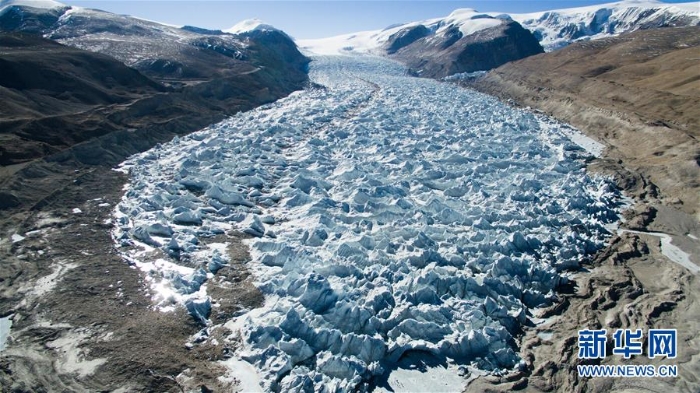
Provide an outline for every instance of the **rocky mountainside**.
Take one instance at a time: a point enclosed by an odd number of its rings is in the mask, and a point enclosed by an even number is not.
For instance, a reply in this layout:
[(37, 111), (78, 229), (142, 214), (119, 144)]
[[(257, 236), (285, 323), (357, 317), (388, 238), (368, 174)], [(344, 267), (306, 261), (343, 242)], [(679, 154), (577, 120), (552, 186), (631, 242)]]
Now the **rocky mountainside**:
[(467, 73), (492, 69), (508, 62), (517, 60), (543, 52), (542, 48), (533, 35), (516, 22), (499, 21), (498, 25), (466, 35), (462, 33), (456, 28), (449, 28), (445, 35), (439, 36), (427, 34), (419, 38), (426, 29), (422, 25), (403, 29), (391, 36), (384, 46), (389, 56), (402, 62), (418, 75), (427, 77), (440, 78), (460, 73)]
[(0, 165), (4, 166), (16, 164), (57, 152), (66, 147), (114, 131), (115, 123), (98, 121), (100, 117), (95, 108), (119, 108), (130, 104), (139, 99), (167, 92), (167, 88), (108, 56), (65, 46), (34, 35), (20, 34), (0, 34), (0, 50), (3, 54), (0, 60), (0, 98), (3, 103), (0, 113)]
[[(596, 39), (613, 36), (626, 32), (654, 28), (665, 27), (700, 26), (700, 2), (669, 4), (654, 0), (628, 0), (611, 3), (591, 6), (524, 14), (511, 14), (507, 16), (518, 22), (524, 27), (532, 31), (546, 50), (551, 51), (576, 41)], [(495, 13), (491, 15), (503, 17)]]
[[(286, 34), (274, 28), (241, 30), (234, 34), (185, 26), (181, 27), (162, 24), (125, 15), (118, 15), (103, 11), (65, 5), (54, 1), (27, 2), (15, 0), (0, 2), (0, 31), (34, 33), (67, 45), (90, 51), (109, 55), (148, 76), (164, 83), (175, 84), (186, 84), (221, 77), (256, 71), (260, 66), (270, 66), (260, 59), (270, 55), (259, 51), (287, 52), (296, 50), (295, 44)], [(288, 56), (276, 67), (284, 67), (299, 80), (307, 60), (297, 52), (294, 58)]]

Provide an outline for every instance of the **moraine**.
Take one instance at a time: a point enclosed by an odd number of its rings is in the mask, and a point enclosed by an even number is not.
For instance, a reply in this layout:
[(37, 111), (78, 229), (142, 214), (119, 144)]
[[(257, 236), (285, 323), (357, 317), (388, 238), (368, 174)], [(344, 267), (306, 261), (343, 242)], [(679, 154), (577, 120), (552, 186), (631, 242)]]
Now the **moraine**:
[[(239, 229), (253, 236), (247, 241), (252, 258), (248, 265), (266, 299), (264, 306), (237, 317), (227, 323), (244, 342), (230, 363), (235, 376), (268, 391), (347, 391), (400, 386), (421, 389), (412, 364), (433, 364), (425, 372), (448, 389), (458, 389), (466, 370), (500, 373), (520, 366), (514, 337), (533, 309), (553, 303), (556, 287), (566, 280), (562, 274), (603, 246), (608, 233), (603, 225), (616, 221), (619, 195), (605, 179), (588, 177), (583, 167), (590, 154), (569, 139), (582, 140), (572, 129), (547, 118), (500, 104), (496, 99), (448, 84), (407, 76), (401, 65), (375, 57), (315, 57), (310, 73), (312, 81), (325, 87), (305, 90), (128, 159), (122, 166), (132, 178), (122, 202), (116, 208), (115, 242), (124, 247), (123, 256), (146, 272), (157, 297), (155, 301), (164, 311), (182, 303), (205, 324), (212, 305), (205, 284), (227, 261), (225, 244), (205, 244), (198, 239)], [(149, 257), (161, 249), (161, 259)]]

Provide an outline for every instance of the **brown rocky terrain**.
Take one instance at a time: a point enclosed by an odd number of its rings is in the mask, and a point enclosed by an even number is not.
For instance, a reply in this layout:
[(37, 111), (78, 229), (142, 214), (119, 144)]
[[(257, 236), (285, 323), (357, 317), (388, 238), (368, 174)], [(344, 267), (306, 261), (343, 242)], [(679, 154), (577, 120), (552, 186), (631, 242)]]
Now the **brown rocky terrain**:
[(165, 93), (168, 89), (108, 56), (64, 46), (37, 36), (22, 34), (2, 34), (0, 38), (0, 97), (4, 105), (0, 109), (0, 165), (7, 166), (24, 162), (58, 152), (77, 143), (112, 132), (120, 126), (105, 120), (106, 107), (112, 107), (114, 112), (123, 110), (141, 99)]
[[(559, 304), (542, 312), (543, 323), (526, 329), (520, 341), (521, 353), (528, 365), (527, 371), (507, 376), (475, 379), (468, 387), (467, 391), (648, 392), (700, 392), (700, 341), (697, 334), (700, 329), (700, 283), (695, 272), (671, 261), (658, 234), (668, 235), (675, 246), (688, 255), (690, 266), (700, 265), (700, 200), (700, 145), (697, 140), (700, 127), (700, 27), (644, 30), (603, 40), (576, 43), (561, 50), (503, 65), (468, 86), (500, 97), (516, 105), (529, 106), (573, 125), (589, 136), (605, 144), (605, 154), (588, 165), (591, 172), (612, 176), (620, 187), (635, 200), (635, 206), (626, 212), (622, 228), (637, 232), (620, 232), (585, 270), (572, 275), (573, 286), (561, 290)], [(679, 337), (677, 359), (649, 359), (642, 355), (628, 361), (612, 355), (612, 342), (608, 340), (607, 357), (597, 364), (678, 364), (678, 378), (580, 378), (575, 366), (586, 363), (577, 358), (577, 330), (585, 328), (606, 328), (609, 333), (618, 328), (677, 328)]]

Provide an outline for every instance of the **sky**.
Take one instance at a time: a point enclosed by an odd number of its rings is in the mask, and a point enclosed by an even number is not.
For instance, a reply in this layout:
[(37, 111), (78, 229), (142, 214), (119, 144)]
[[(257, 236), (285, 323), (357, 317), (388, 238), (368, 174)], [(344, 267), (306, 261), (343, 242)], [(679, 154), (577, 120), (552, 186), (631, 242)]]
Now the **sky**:
[[(99, 9), (120, 14), (126, 14), (163, 23), (178, 25), (188, 25), (212, 29), (226, 29), (245, 19), (257, 18), (286, 32), (297, 39), (320, 38), (366, 30), (381, 29), (393, 24), (446, 16), (458, 8), (472, 8), (482, 12), (496, 12), (519, 13), (583, 6), (610, 2), (615, 0), (483, 0), (422, 1), (410, 0), (377, 1), (365, 0), (343, 1), (299, 1), (293, 0), (279, 1), (201, 0), (62, 0), (66, 4)], [(689, 0), (664, 0), (665, 3), (681, 3)]]

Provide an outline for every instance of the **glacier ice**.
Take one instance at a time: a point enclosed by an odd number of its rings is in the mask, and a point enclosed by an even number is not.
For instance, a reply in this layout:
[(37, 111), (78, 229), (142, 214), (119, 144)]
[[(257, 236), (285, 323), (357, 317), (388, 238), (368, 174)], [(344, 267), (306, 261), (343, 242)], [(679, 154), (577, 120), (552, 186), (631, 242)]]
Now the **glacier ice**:
[(231, 320), (244, 342), (237, 356), (255, 367), (265, 390), (308, 391), (315, 388), (346, 391), (371, 387), (374, 379), (391, 372), (397, 364), (424, 355), (493, 372), (518, 366), (513, 336), (527, 319), (529, 309), (551, 305), (565, 269), (576, 268), (583, 259), (603, 246), (608, 234), (603, 225), (617, 220), (618, 193), (605, 179), (588, 177), (584, 169), (587, 153), (570, 140), (571, 129), (545, 117), (502, 105), (496, 99), (446, 83), (408, 77), (399, 64), (373, 57), (317, 57), (312, 64), (311, 78), (324, 88), (313, 88), (231, 118), (128, 159), (122, 167), (130, 173), (129, 189), (115, 211), (115, 241), (124, 246), (124, 254), (132, 261), (143, 259), (146, 251), (161, 250), (170, 262), (141, 263), (165, 295), (156, 299), (166, 306), (177, 300), (204, 324), (213, 306), (206, 295), (206, 281), (229, 263), (226, 251), (201, 240), (235, 229), (247, 233), (252, 260), (247, 264), (266, 299), (265, 306)]

